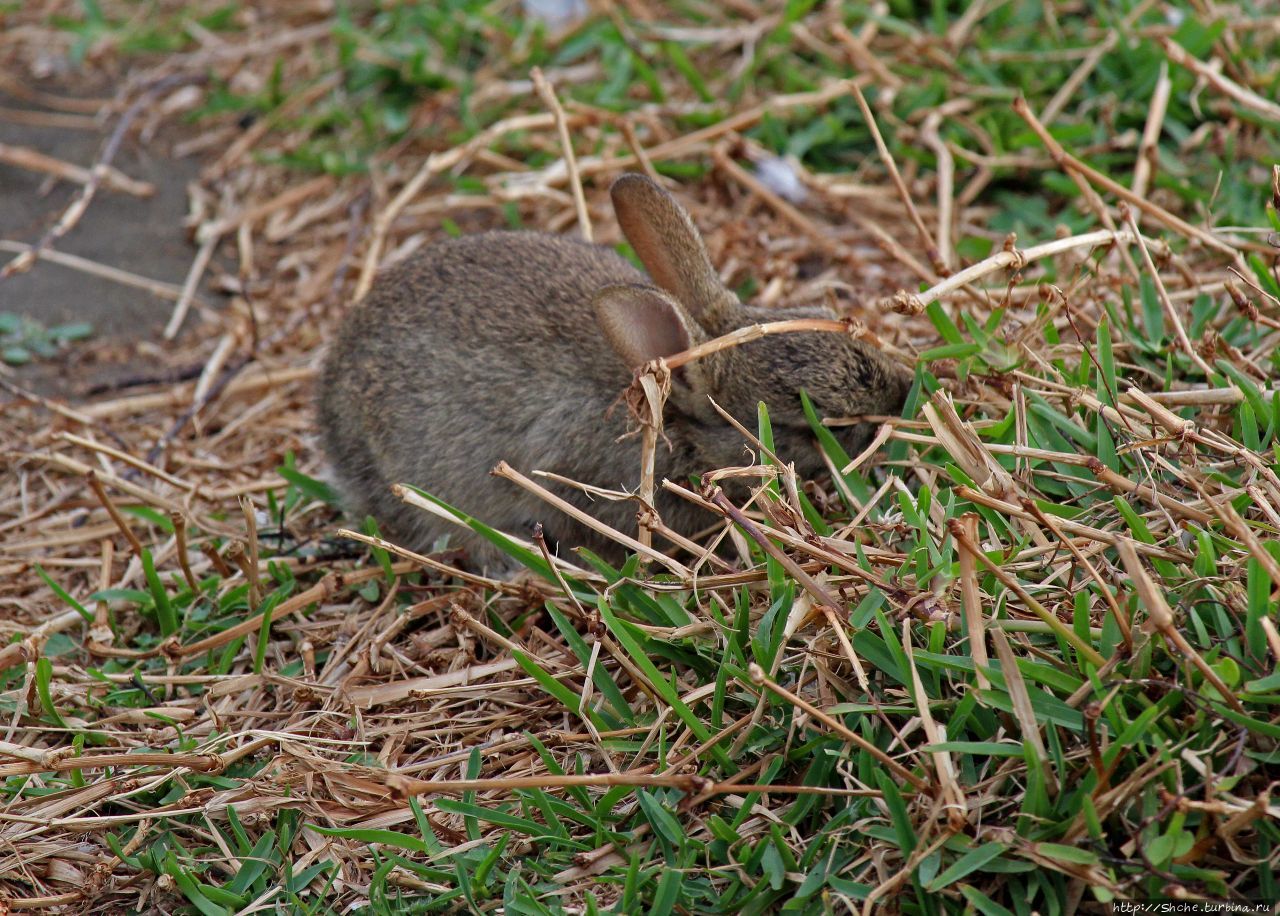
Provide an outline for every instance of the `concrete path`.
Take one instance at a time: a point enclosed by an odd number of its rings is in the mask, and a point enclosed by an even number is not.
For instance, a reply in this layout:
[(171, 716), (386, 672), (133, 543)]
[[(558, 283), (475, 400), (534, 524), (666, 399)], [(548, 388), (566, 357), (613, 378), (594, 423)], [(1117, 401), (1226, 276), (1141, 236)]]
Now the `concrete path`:
[[(42, 259), (27, 272), (0, 280), (0, 311), (29, 315), (47, 325), (89, 321), (95, 330), (91, 338), (74, 344), (60, 360), (38, 362), (18, 371), (18, 382), (70, 397), (97, 381), (139, 371), (137, 345), (149, 341), (162, 346), (161, 332), (174, 303), (146, 291), (112, 282)], [(182, 225), (187, 206), (187, 182), (197, 177), (199, 162), (166, 157), (167, 143), (158, 141), (150, 149), (127, 137), (113, 163), (125, 176), (154, 185), (155, 193), (146, 199), (101, 186), (76, 228), (54, 244), (55, 249), (157, 280), (181, 285), (196, 252)], [(113, 125), (109, 122), (89, 130), (89, 116), (52, 112), (29, 101), (0, 94), (0, 143), (32, 149), (86, 169), (92, 167)], [(0, 163), (0, 240), (34, 244), (56, 222), (81, 186), (27, 169)], [(0, 250), (0, 265), (16, 255)], [(41, 92), (59, 92), (42, 85)]]

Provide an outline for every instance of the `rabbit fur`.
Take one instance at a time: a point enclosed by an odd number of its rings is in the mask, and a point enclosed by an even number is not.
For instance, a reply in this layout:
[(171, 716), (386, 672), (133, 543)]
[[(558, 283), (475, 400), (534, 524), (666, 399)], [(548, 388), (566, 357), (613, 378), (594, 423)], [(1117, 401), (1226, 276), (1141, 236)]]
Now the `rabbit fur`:
[[(562, 236), (533, 232), (491, 232), (442, 241), (379, 275), (368, 295), (345, 315), (323, 361), (318, 390), (318, 427), (347, 510), (357, 518), (373, 515), (385, 536), (423, 552), (446, 532), (481, 565), (504, 566), (507, 562), (486, 540), (401, 501), (389, 489), (393, 483), (410, 483), (498, 529), (527, 538), (537, 522), (561, 552), (580, 545), (617, 560), (622, 548), (509, 482), (487, 477), (501, 459), (526, 474), (536, 468), (604, 488), (634, 490), (639, 480), (640, 440), (616, 441), (628, 431), (628, 411), (617, 401), (641, 365), (750, 324), (794, 318), (833, 318), (827, 308), (752, 308), (721, 283), (689, 214), (663, 188), (644, 176), (627, 174), (616, 180), (610, 191), (619, 224), (650, 278), (610, 248)], [(687, 483), (690, 477), (751, 460), (741, 436), (714, 410), (709, 398), (749, 425), (761, 399), (770, 406), (776, 451), (806, 477), (824, 469), (799, 401), (801, 387), (825, 415), (897, 414), (910, 387), (910, 376), (875, 348), (848, 335), (825, 332), (773, 334), (688, 363), (674, 371), (656, 458), (656, 477)], [(566, 500), (622, 532), (634, 534), (638, 503), (592, 499), (575, 488), (551, 486)], [(688, 536), (716, 521), (707, 511), (658, 489), (656, 508), (665, 525)], [(832, 430), (851, 452), (867, 440), (866, 425)]]

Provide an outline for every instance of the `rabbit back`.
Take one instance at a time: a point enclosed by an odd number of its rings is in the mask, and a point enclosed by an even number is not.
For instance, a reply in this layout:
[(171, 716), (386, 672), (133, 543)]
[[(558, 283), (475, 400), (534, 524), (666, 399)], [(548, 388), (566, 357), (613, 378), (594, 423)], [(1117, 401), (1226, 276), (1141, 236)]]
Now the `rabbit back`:
[[(486, 473), (502, 459), (520, 468), (570, 472), (587, 482), (617, 487), (608, 467), (614, 439), (625, 430), (625, 411), (607, 412), (631, 378), (631, 370), (598, 341), (591, 301), (600, 287), (643, 282), (643, 274), (609, 248), (559, 236), (537, 233), (493, 232), (453, 239), (432, 246), (380, 275), (367, 296), (344, 318), (324, 360), (319, 383), (319, 425), (324, 446), (348, 511), (357, 519), (373, 514), (386, 534), (423, 551), (445, 532), (493, 560), (497, 557), (463, 531), (399, 501), (389, 490), (392, 483), (414, 484), (492, 525), (526, 537), (533, 522), (559, 515), (538, 500), (488, 478)], [(622, 505), (617, 520), (634, 519), (634, 507)]]

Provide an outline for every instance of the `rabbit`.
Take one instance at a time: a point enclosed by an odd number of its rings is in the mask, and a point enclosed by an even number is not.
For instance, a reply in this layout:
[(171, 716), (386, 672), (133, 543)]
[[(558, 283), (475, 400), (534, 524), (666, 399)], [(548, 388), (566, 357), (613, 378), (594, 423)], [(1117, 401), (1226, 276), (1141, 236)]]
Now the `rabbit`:
[[(524, 473), (540, 469), (597, 487), (635, 489), (640, 471), (639, 439), (617, 442), (628, 430), (628, 411), (617, 401), (640, 367), (746, 325), (792, 318), (834, 318), (826, 307), (752, 308), (721, 283), (691, 217), (670, 194), (644, 175), (624, 174), (609, 190), (620, 227), (650, 277), (608, 247), (539, 232), (488, 232), (439, 242), (378, 275), (368, 295), (344, 317), (324, 359), (318, 383), (318, 428), (347, 510), (358, 519), (372, 514), (386, 537), (424, 553), (446, 532), (468, 549), (471, 560), (491, 568), (510, 562), (479, 536), (398, 500), (391, 484), (410, 483), (497, 529), (528, 538), (539, 521), (549, 545), (587, 548), (608, 559), (620, 559), (622, 548), (508, 481), (495, 480), (487, 474), (502, 459)], [(692, 361), (674, 370), (656, 457), (656, 478), (688, 483), (691, 476), (743, 463), (748, 456), (743, 439), (715, 410), (710, 399), (750, 426), (760, 399), (769, 405), (777, 453), (809, 478), (825, 469), (797, 395), (802, 387), (825, 415), (897, 414), (909, 390), (912, 376), (873, 346), (837, 332), (774, 334)], [(557, 485), (557, 494), (616, 529), (634, 535), (638, 503), (591, 498), (576, 488)], [(658, 488), (656, 508), (665, 525), (688, 536), (716, 521), (709, 512)], [(869, 429), (864, 424), (832, 430), (851, 453), (868, 440)]]

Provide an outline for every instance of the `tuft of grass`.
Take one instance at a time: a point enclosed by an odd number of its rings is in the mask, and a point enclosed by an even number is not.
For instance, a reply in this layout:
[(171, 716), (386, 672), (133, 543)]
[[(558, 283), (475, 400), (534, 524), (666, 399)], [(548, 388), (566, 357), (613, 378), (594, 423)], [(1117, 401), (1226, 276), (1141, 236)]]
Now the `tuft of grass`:
[(92, 326), (87, 323), (69, 323), (60, 325), (48, 326), (30, 317), (9, 312), (0, 312), (0, 360), (10, 365), (23, 365), (38, 359), (51, 359), (72, 343), (86, 339), (94, 334)]

